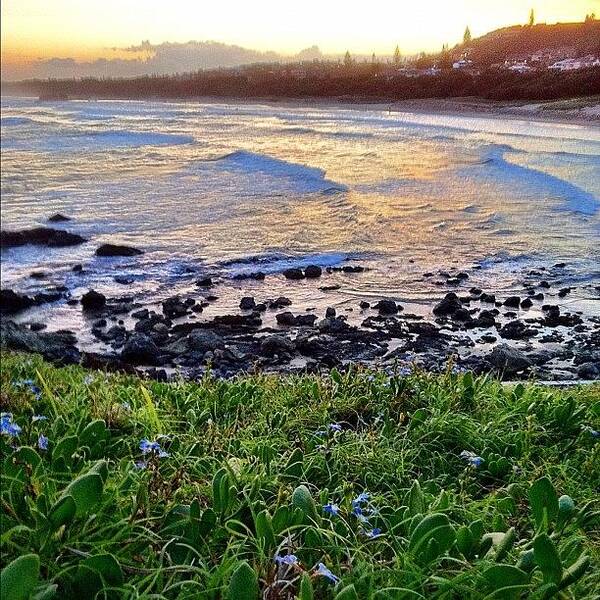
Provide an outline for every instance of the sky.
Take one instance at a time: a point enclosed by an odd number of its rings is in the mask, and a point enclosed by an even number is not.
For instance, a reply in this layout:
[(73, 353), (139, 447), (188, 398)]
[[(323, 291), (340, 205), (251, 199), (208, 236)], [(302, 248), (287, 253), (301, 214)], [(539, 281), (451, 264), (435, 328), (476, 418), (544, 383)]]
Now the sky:
[(503, 26), (527, 22), (530, 8), (534, 8), (538, 22), (581, 21), (588, 12), (600, 15), (600, 0), (370, 0), (215, 0), (1, 0), (2, 71), (53, 58), (69, 58), (78, 61), (88, 61), (100, 58), (131, 59), (141, 56), (125, 49), (147, 40), (156, 45), (166, 42), (182, 43), (192, 40), (213, 40), (263, 51), (271, 50), (288, 56), (316, 44), (324, 54), (341, 54), (347, 49), (356, 54), (390, 55), (397, 43), (404, 54), (438, 50), (444, 42), (454, 46), (461, 38), (467, 24), (474, 37)]

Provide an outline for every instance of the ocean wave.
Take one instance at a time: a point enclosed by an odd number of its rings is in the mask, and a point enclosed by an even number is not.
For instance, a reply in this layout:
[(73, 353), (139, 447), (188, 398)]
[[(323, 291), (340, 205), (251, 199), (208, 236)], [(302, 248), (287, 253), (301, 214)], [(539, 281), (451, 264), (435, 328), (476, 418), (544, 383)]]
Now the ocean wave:
[(313, 192), (334, 193), (346, 191), (347, 187), (341, 184), (326, 179), (324, 170), (319, 168), (290, 162), (270, 156), (243, 150), (239, 150), (211, 160), (231, 172), (237, 172), (247, 175), (261, 175), (271, 180), (283, 182), (286, 188), (301, 192), (309, 193)]
[(10, 116), (6, 117), (2, 117), (0, 120), (0, 125), (4, 127), (13, 126), (25, 125), (34, 122), (34, 120), (30, 118), (24, 117), (15, 117)]

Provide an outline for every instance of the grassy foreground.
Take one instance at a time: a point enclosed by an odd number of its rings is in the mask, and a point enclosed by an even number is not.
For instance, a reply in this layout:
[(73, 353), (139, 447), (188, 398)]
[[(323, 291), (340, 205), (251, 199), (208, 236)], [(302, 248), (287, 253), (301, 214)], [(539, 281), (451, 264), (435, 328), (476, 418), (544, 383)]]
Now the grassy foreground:
[(506, 387), (494, 380), (461, 374), (433, 376), (418, 372), (397, 378), (361, 371), (321, 377), (252, 376), (227, 382), (208, 378), (201, 383), (169, 384), (86, 371), (77, 367), (56, 368), (35, 357), (2, 353), (1, 503), (2, 600), (115, 598), (341, 599), (595, 598), (600, 590), (600, 545), (597, 495), (600, 485), (600, 385), (557, 391), (531, 384)]

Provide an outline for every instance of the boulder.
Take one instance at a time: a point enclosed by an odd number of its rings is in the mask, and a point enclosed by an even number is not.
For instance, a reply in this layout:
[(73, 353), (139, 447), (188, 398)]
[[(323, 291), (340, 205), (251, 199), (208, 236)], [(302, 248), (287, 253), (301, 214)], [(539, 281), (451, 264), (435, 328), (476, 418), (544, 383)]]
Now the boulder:
[(300, 268), (290, 268), (283, 271), (283, 274), (286, 279), (295, 280), (299, 280), (304, 278), (305, 276), (303, 272)]
[(529, 327), (521, 320), (514, 320), (504, 325), (499, 331), (501, 338), (518, 340), (533, 337), (537, 335), (538, 331)]
[(106, 303), (106, 297), (101, 293), (97, 292), (94, 290), (90, 290), (82, 296), (81, 301), (82, 306), (83, 310), (98, 310), (104, 307)]
[(322, 269), (320, 266), (314, 265), (310, 265), (305, 268), (305, 272), (304, 273), (306, 278), (319, 278), (322, 274)]
[(521, 298), (518, 296), (509, 296), (504, 302), (503, 304), (508, 307), (513, 308), (519, 308), (521, 302)]
[(256, 303), (254, 297), (248, 296), (244, 296), (241, 300), (239, 305), (241, 310), (252, 310), (256, 307)]
[(125, 362), (136, 365), (160, 365), (160, 361), (159, 356), (160, 352), (154, 341), (147, 335), (139, 333), (134, 333), (126, 342), (121, 352), (121, 359)]
[(374, 305), (373, 309), (374, 308), (378, 310), (380, 314), (385, 315), (389, 315), (398, 314), (399, 308), (395, 301), (388, 299), (382, 299)]
[(289, 311), (285, 311), (287, 312), (280, 313), (276, 315), (276, 320), (279, 325), (286, 326), (292, 326), (296, 325), (296, 316)]
[(522, 371), (529, 369), (533, 365), (524, 352), (512, 347), (507, 344), (500, 344), (494, 348), (486, 358), (487, 361), (494, 369), (503, 373), (507, 376), (513, 376)]
[(35, 299), (29, 296), (19, 294), (9, 289), (0, 290), (0, 313), (5, 314), (13, 314), (29, 308), (35, 304)]
[(54, 214), (48, 218), (48, 222), (54, 223), (63, 222), (67, 222), (71, 220), (70, 218), (60, 213), (56, 213)]
[(267, 337), (266, 337), (261, 341), (260, 350), (261, 355), (269, 357), (295, 354), (295, 346), (292, 341), (281, 335), (272, 335)]
[(462, 308), (462, 304), (456, 294), (450, 291), (433, 309), (433, 313), (438, 316), (446, 316), (451, 315), (458, 310)]
[(123, 245), (107, 244), (103, 244), (96, 250), (95, 255), (102, 257), (127, 257), (139, 255), (143, 254), (142, 250), (132, 247)]
[(39, 227), (30, 229), (18, 231), (3, 231), (0, 235), (0, 247), (4, 248), (21, 246), (29, 244), (51, 247), (64, 247), (76, 245), (83, 243), (87, 240), (80, 235), (61, 230), (44, 227)]

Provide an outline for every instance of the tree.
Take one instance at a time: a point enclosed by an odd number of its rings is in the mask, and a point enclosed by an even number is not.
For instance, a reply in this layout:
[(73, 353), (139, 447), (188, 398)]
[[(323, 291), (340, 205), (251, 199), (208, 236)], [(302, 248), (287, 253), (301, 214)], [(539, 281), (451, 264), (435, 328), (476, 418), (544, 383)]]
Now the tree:
[(346, 67), (350, 67), (352, 64), (352, 58), (349, 52), (350, 51), (346, 51), (344, 59), (344, 64)]
[(464, 44), (468, 44), (472, 41), (472, 37), (469, 26), (467, 26), (465, 30), (463, 38), (463, 42)]
[(393, 61), (396, 66), (399, 66), (401, 62), (401, 54), (398, 44), (395, 49), (393, 57)]
[(529, 19), (529, 26), (532, 27), (535, 23), (535, 12), (533, 8), (530, 10)]

